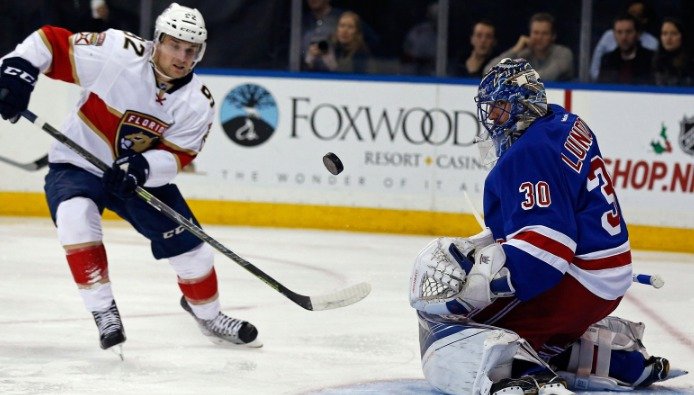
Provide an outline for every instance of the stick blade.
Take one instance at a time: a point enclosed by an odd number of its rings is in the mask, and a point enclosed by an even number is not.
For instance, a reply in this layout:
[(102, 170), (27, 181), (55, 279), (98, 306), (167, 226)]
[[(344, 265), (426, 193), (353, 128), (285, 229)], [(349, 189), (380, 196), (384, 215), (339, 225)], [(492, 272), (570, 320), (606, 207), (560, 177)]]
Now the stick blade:
[(317, 311), (333, 309), (347, 306), (355, 303), (365, 298), (371, 291), (371, 284), (364, 282), (360, 283), (332, 293), (314, 296), (310, 297), (311, 306), (310, 310)]

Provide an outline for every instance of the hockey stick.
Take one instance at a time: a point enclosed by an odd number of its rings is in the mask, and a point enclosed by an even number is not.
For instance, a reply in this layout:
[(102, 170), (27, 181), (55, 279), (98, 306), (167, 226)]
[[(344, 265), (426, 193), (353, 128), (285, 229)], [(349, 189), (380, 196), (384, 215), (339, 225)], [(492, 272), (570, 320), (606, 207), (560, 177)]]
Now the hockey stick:
[[(662, 287), (664, 284), (664, 280), (660, 275), (656, 274), (652, 275), (646, 274), (640, 274), (634, 273), (632, 276), (632, 281), (639, 284), (650, 285), (657, 289)], [(474, 217), (482, 229), (486, 228), (482, 217), (478, 211), (475, 207), (472, 201), (466, 191), (463, 191), (464, 196)]]
[(0, 162), (2, 162), (22, 169), (28, 171), (36, 171), (48, 165), (48, 154), (46, 154), (35, 161), (24, 164), (17, 162), (11, 159), (4, 157), (0, 156)]
[(657, 289), (662, 287), (664, 284), (664, 279), (660, 275), (656, 274), (652, 275), (646, 274), (640, 274), (634, 273), (632, 276), (633, 283), (634, 282), (646, 285), (650, 285)]
[[(353, 304), (366, 297), (370, 292), (371, 288), (370, 284), (363, 282), (335, 292), (314, 296), (308, 296), (295, 293), (249, 262), (236, 254), (207, 234), (199, 227), (168, 206), (139, 185), (136, 189), (136, 195), (141, 199), (173, 221), (182, 226), (201, 240), (207, 243), (238, 264), (271, 287), (298, 305), (305, 309), (314, 311), (338, 308)], [(98, 168), (103, 171), (107, 170), (110, 166), (105, 163), (84, 148), (28, 110), (21, 113), (23, 117), (68, 147)]]

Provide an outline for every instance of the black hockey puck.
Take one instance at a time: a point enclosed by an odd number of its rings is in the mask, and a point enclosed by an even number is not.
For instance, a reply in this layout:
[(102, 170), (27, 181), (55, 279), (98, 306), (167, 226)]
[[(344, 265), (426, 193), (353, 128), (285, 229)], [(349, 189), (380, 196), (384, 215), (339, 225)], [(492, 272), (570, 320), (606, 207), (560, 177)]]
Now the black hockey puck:
[(323, 160), (324, 165), (331, 174), (336, 175), (340, 174), (344, 170), (344, 166), (338, 156), (331, 152), (324, 155)]

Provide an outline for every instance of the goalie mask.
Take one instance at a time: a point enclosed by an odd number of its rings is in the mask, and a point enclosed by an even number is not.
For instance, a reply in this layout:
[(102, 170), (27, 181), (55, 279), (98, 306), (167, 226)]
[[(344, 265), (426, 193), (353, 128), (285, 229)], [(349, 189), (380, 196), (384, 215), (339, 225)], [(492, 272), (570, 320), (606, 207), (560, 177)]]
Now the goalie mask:
[(474, 98), (477, 104), (478, 118), (485, 130), (477, 141), (484, 165), (492, 165), (521, 136), (523, 131), (537, 118), (547, 114), (547, 103), (544, 85), (541, 81), (539, 75), (525, 59), (514, 59), (504, 58), (485, 75), (480, 83), (477, 96)]
[(201, 60), (204, 54), (206, 46), (207, 32), (202, 14), (197, 9), (181, 6), (177, 3), (173, 3), (157, 17), (155, 24), (154, 39), (155, 45), (159, 45), (163, 39), (163, 33), (176, 39), (200, 45), (194, 60), (193, 66)]

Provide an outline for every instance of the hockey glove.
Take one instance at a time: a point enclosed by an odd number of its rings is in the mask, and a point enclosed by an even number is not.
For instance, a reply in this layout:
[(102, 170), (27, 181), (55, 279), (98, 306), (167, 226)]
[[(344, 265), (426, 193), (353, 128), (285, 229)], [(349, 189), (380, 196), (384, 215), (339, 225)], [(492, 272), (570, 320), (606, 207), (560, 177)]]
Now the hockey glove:
[(501, 244), (494, 243), (478, 250), (475, 254), (475, 262), (458, 297), (462, 305), (469, 311), (476, 310), (480, 310), (488, 306), (492, 301), (498, 297), (505, 297), (515, 295), (515, 290), (510, 280), (511, 275), (509, 271), (505, 266), (506, 257)]
[(114, 162), (113, 166), (105, 171), (102, 179), (105, 190), (110, 193), (122, 199), (127, 199), (133, 197), (138, 186), (143, 186), (149, 175), (149, 165), (145, 157), (141, 154), (134, 155), (120, 158)]
[[(495, 241), (490, 229), (491, 228), (485, 227), (481, 233), (465, 238), (454, 238), (451, 248), (451, 253), (455, 254), (459, 254), (471, 261), (474, 261), (476, 250), (483, 248), (494, 243)], [(456, 257), (456, 260), (460, 261), (461, 257)]]
[(39, 69), (21, 57), (13, 57), (4, 59), (0, 68), (0, 114), (2, 118), (15, 124), (19, 118), (19, 114), (27, 109), (30, 97), (38, 77)]

